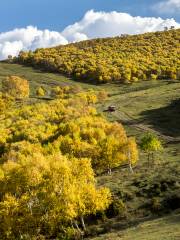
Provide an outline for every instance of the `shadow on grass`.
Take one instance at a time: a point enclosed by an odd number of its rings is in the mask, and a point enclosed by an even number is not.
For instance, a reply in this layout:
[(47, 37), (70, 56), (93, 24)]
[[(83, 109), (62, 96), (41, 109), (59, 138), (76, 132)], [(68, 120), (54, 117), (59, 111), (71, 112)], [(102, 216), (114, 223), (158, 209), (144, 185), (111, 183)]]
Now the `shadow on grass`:
[(177, 213), (175, 213), (175, 215), (170, 218), (166, 219), (169, 221), (167, 222), (174, 223), (180, 223), (180, 210), (179, 208)]
[(179, 137), (180, 135), (180, 99), (175, 99), (177, 100), (173, 100), (170, 105), (158, 109), (148, 110), (141, 113), (141, 116), (142, 120), (149, 124), (153, 125), (154, 129), (158, 130), (160, 132), (165, 135), (168, 135), (174, 137)]

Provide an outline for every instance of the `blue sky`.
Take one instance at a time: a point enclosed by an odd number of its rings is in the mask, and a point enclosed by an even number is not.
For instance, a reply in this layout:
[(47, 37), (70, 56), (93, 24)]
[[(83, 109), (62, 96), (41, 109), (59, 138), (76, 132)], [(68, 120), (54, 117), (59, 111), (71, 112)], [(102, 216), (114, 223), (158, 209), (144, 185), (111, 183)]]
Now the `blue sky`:
[(38, 48), (52, 47), (58, 45), (90, 39), (104, 37), (111, 37), (118, 36), (122, 34), (139, 34), (147, 32), (163, 31), (165, 27), (170, 29), (173, 25), (176, 28), (180, 28), (180, 0), (99, 0), (0, 0), (0, 60), (5, 59), (10, 55), (17, 56), (20, 51), (34, 50)]
[(180, 16), (179, 12), (157, 12), (151, 8), (156, 3), (161, 2), (156, 0), (0, 0), (0, 32), (7, 31), (15, 28), (26, 27), (27, 25), (31, 25), (36, 26), (41, 29), (45, 29), (46, 28), (52, 30), (61, 31), (68, 25), (80, 20), (88, 10), (93, 9), (96, 11), (114, 11), (125, 12), (129, 13), (134, 16), (140, 15), (141, 16), (155, 16), (155, 17), (159, 16), (165, 18), (169, 18), (173, 17), (178, 22), (180, 22)]

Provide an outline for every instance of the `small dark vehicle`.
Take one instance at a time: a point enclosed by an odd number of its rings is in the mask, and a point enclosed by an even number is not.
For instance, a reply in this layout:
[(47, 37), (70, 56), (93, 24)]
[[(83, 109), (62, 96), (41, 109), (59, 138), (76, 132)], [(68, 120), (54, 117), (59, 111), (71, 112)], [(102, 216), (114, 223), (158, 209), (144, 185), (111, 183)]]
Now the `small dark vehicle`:
[(116, 111), (116, 107), (114, 106), (109, 106), (107, 110), (110, 112), (115, 112)]

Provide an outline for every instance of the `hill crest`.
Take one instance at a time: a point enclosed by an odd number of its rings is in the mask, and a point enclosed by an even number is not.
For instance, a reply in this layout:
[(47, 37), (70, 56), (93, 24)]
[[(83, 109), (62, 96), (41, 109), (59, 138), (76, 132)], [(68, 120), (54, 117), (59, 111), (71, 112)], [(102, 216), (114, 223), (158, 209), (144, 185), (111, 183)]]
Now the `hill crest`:
[(161, 32), (149, 33), (138, 35), (99, 39), (90, 40), (63, 46), (58, 46), (53, 48), (39, 49), (33, 52), (21, 52), (18, 58), (15, 58), (15, 62), (43, 69), (46, 71), (64, 74), (78, 80), (94, 83), (121, 82), (136, 82), (141, 80), (158, 79), (179, 79), (180, 75), (180, 56), (179, 51), (180, 29), (176, 30), (173, 30)]

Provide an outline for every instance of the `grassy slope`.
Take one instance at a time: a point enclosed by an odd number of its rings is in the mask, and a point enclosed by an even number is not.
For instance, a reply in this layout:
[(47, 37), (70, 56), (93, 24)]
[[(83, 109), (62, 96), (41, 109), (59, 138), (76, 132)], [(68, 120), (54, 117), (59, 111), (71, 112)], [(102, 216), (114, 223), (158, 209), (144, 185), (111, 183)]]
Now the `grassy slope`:
[[(65, 77), (58, 74), (46, 73), (39, 70), (35, 70), (32, 68), (23, 66), (16, 64), (10, 64), (1, 62), (0, 65), (0, 87), (1, 85), (1, 80), (6, 76), (11, 75), (15, 75), (22, 76), (29, 80), (30, 84), (31, 93), (31, 97), (33, 97), (36, 89), (37, 87), (42, 86), (47, 90), (49, 90), (51, 87), (58, 86), (73, 84), (78, 84), (79, 86), (79, 83), (76, 83), (70, 79), (68, 79)], [(81, 86), (87, 89), (91, 87), (92, 86), (84, 83), (81, 83)]]
[[(147, 168), (143, 165), (146, 163), (146, 158), (144, 154), (140, 152), (140, 160), (137, 169), (132, 177), (128, 169), (114, 169), (112, 176), (102, 176), (98, 177), (98, 184), (109, 186), (114, 194), (119, 194), (122, 189), (132, 195), (134, 194), (136, 190), (132, 184), (135, 179), (147, 177), (148, 181), (155, 177), (157, 172), (163, 172), (162, 176), (166, 178), (177, 176), (174, 170), (173, 165), (177, 166), (180, 159), (180, 143), (179, 139), (180, 135), (180, 114), (178, 106), (171, 106), (171, 102), (180, 97), (180, 82), (176, 81), (150, 81), (127, 85), (108, 84), (99, 86), (75, 82), (62, 76), (55, 74), (42, 72), (31, 68), (13, 64), (0, 63), (0, 80), (8, 75), (18, 75), (23, 76), (30, 81), (31, 93), (31, 100), (36, 101), (34, 94), (35, 90), (38, 86), (43, 86), (48, 90), (53, 86), (68, 84), (82, 85), (80, 86), (86, 89), (93, 88), (96, 90), (104, 89), (108, 92), (110, 96), (107, 101), (98, 105), (97, 107), (99, 112), (103, 112), (107, 107), (112, 104), (116, 106), (117, 110), (115, 113), (102, 113), (111, 121), (122, 121), (129, 135), (137, 136), (138, 141), (146, 131), (155, 131), (160, 137), (164, 144), (165, 148), (163, 153), (157, 154), (156, 159), (164, 164), (160, 166), (156, 166), (156, 171), (152, 169), (147, 172)], [(163, 221), (154, 220), (149, 228), (146, 224), (136, 229), (128, 229), (124, 232), (122, 232), (123, 236), (122, 240), (135, 239), (140, 240), (149, 238), (142, 238), (146, 231), (151, 235), (152, 239), (162, 240), (159, 236), (163, 236), (162, 230), (170, 232), (170, 238), (161, 238), (164, 239), (175, 239), (176, 234), (178, 234), (176, 220), (173, 225), (164, 224)], [(127, 204), (132, 210), (136, 209), (143, 204), (148, 202), (148, 198), (146, 196), (142, 196), (131, 199)], [(110, 230), (114, 231), (119, 220), (115, 218), (105, 222), (106, 225), (110, 226)], [(118, 239), (118, 233), (113, 233), (108, 239)], [(164, 166), (167, 170), (169, 165), (172, 167), (172, 172), (164, 171)], [(157, 234), (154, 231), (158, 233), (158, 238), (153, 237)], [(132, 235), (138, 233), (138, 238)], [(99, 239), (106, 239), (104, 236)], [(163, 229), (161, 229), (161, 224), (162, 223)]]
[(137, 226), (128, 228), (127, 230), (121, 231), (115, 231), (93, 239), (96, 240), (110, 240), (114, 239), (119, 240), (179, 240), (180, 238), (180, 213), (175, 213), (170, 215), (160, 218), (154, 220), (150, 220), (142, 223)]
[(180, 82), (176, 81), (152, 81), (150, 82), (146, 82), (138, 83), (131, 85), (110, 85), (106, 87), (111, 97), (104, 104), (99, 106), (100, 110), (106, 109), (108, 105), (115, 105), (118, 110), (114, 113), (105, 113), (106, 117), (107, 117), (112, 121), (118, 121), (122, 122), (126, 129), (129, 135), (133, 135), (137, 137), (138, 140), (142, 135), (143, 133), (148, 131), (157, 133), (161, 139), (165, 144), (169, 143), (167, 148), (164, 153), (169, 160), (174, 159), (178, 160), (179, 156), (174, 154), (174, 150), (180, 153), (180, 114), (179, 109), (180, 103), (178, 103), (178, 106), (171, 106), (173, 101), (180, 98)]

